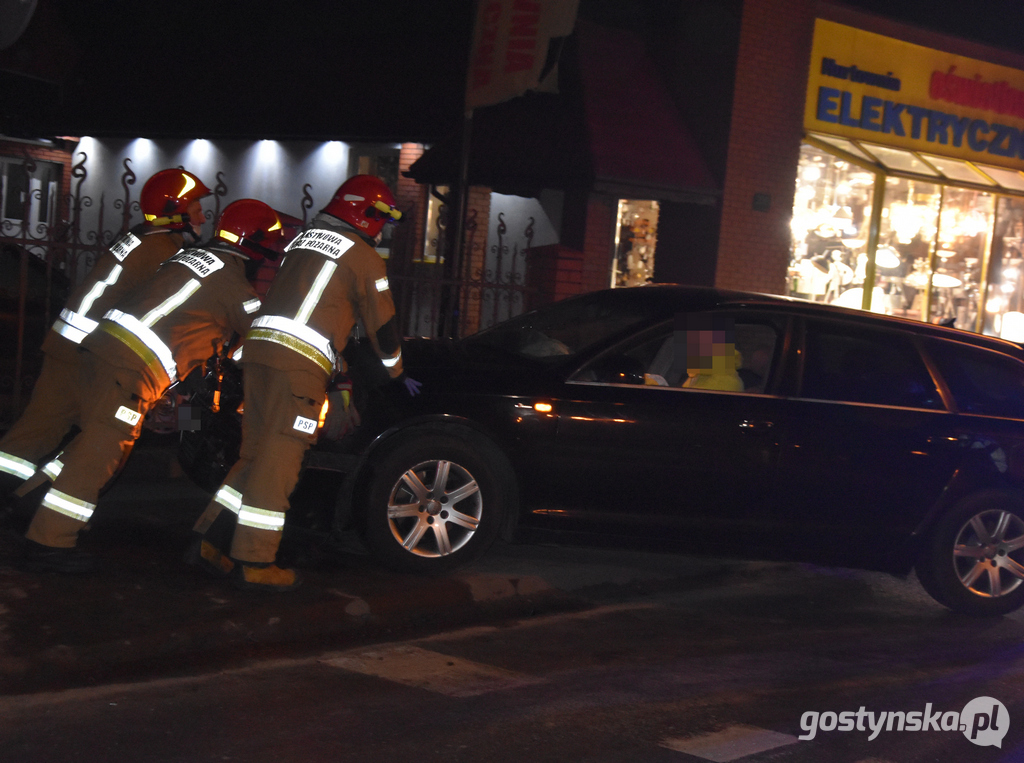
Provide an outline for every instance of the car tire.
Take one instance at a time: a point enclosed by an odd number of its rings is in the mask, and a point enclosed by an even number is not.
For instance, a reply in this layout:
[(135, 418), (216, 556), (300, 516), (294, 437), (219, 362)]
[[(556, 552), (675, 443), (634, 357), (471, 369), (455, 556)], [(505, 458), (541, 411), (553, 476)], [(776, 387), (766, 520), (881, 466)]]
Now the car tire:
[(197, 486), (210, 493), (216, 492), (239, 457), (241, 438), (241, 422), (235, 414), (216, 414), (203, 409), (200, 428), (193, 431), (182, 431), (177, 451), (178, 462), (184, 472)]
[(1024, 497), (1007, 491), (990, 490), (971, 495), (961, 500), (941, 517), (929, 535), (916, 566), (917, 576), (927, 592), (940, 603), (956, 612), (977, 616), (1001, 616), (1020, 608), (1024, 603)]
[(443, 574), (474, 559), (491, 545), (498, 535), (514, 502), (511, 486), (511, 473), (504, 456), (496, 446), (471, 431), (453, 433), (427, 429), (409, 432), (402, 436), (402, 443), (389, 449), (374, 466), (363, 512), (363, 534), (373, 556), (388, 568), (405, 572)]

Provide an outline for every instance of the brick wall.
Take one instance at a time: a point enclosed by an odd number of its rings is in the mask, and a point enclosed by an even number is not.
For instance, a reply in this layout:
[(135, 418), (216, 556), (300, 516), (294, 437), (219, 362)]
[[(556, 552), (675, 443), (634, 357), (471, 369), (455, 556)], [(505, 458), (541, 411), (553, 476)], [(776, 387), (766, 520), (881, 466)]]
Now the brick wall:
[[(464, 241), (462, 271), (463, 277), (472, 280), (480, 280), (485, 263), (488, 241), (491, 189), (486, 187), (472, 186), (469, 191), (467, 202), (466, 223), (463, 240)], [(479, 289), (469, 288), (463, 295), (463, 315), (460, 335), (465, 336), (480, 330), (481, 322), (482, 295)]]
[(559, 244), (530, 248), (528, 258), (527, 286), (532, 293), (529, 299), (529, 308), (533, 308), (578, 294), (608, 288), (610, 284), (611, 262), (615, 228), (616, 200), (592, 193), (587, 202), (583, 251)]
[[(791, 243), (789, 229), (802, 131), (802, 121), (815, 6), (812, 0), (745, 0), (741, 30), (723, 201), (720, 240), (715, 286), (773, 293), (783, 293)], [(754, 210), (755, 195), (768, 195), (768, 211)]]
[(552, 244), (528, 249), (529, 265), (526, 284), (529, 291), (527, 309), (534, 309), (582, 292), (583, 288), (584, 253), (559, 244)]
[(406, 238), (404, 244), (410, 262), (414, 254), (423, 252), (427, 213), (429, 188), (402, 174), (424, 153), (424, 145), (415, 143), (403, 143), (400, 150), (398, 187), (396, 193), (396, 202), (403, 215), (404, 221), (399, 229), (404, 229)]
[(584, 254), (581, 291), (586, 292), (609, 288), (616, 222), (617, 200), (592, 194), (588, 201), (586, 227), (584, 239)]

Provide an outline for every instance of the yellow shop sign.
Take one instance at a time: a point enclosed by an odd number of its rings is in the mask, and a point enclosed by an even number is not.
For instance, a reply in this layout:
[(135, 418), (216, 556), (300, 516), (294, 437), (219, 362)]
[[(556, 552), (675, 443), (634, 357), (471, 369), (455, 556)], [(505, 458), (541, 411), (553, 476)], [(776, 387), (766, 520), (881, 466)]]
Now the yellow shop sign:
[(826, 20), (816, 19), (803, 124), (807, 130), (1024, 170), (1024, 71), (960, 56), (887, 37)]

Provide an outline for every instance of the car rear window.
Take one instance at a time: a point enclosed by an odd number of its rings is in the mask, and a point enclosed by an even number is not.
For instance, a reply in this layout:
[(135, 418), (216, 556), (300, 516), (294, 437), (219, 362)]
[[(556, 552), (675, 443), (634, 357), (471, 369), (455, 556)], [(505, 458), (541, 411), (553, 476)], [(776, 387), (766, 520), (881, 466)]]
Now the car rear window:
[(959, 410), (967, 413), (1024, 418), (1024, 363), (1001, 354), (957, 343), (940, 341), (929, 341), (928, 350), (953, 395)]
[(808, 324), (801, 394), (804, 398), (916, 408), (941, 409), (943, 405), (941, 397), (921, 356), (911, 340), (901, 333), (833, 322), (813, 321)]

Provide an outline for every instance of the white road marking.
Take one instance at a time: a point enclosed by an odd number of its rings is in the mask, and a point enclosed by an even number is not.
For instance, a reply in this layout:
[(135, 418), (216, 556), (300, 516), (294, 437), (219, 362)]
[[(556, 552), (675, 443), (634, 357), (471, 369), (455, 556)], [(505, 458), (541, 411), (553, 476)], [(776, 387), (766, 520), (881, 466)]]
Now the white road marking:
[(795, 743), (799, 740), (794, 736), (746, 725), (733, 725), (721, 731), (694, 737), (678, 739), (669, 738), (661, 741), (660, 746), (718, 763), (727, 763), (746, 756)]
[(542, 683), (544, 679), (482, 664), (409, 645), (398, 644), (382, 648), (353, 651), (325, 660), (326, 664), (354, 672), (375, 676), (404, 685), (420, 688), (453, 697), (466, 697)]

